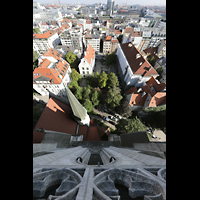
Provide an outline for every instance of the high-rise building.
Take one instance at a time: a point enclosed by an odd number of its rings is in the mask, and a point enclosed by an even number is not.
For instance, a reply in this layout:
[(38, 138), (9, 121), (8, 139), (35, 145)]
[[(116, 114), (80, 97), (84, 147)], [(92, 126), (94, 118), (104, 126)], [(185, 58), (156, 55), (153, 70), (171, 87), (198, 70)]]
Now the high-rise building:
[(107, 0), (107, 14), (112, 15), (114, 11), (114, 0)]

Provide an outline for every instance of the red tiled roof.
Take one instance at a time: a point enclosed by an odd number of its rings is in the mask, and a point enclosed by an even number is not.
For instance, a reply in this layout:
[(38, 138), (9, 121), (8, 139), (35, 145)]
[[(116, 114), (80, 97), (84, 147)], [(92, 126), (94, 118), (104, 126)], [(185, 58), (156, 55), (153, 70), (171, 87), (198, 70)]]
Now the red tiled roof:
[(107, 36), (105, 40), (103, 41), (110, 41), (111, 40), (111, 36)]
[(54, 57), (58, 62), (55, 66), (55, 68), (48, 68), (48, 67), (51, 63), (51, 61), (47, 58), (43, 59), (43, 61), (38, 67), (34, 69), (33, 74), (33, 79), (38, 78), (42, 76), (50, 78), (50, 80), (54, 79), (53, 83), (55, 84), (59, 84), (63, 81), (62, 80), (60, 77), (62, 76), (62, 78), (64, 77), (69, 67), (69, 64), (63, 59), (61, 59), (62, 55), (57, 52), (56, 50), (51, 48), (46, 52), (43, 55), (43, 56), (48, 57)]
[(57, 60), (59, 60), (62, 56), (59, 52), (52, 48), (50, 48), (49, 50), (48, 48), (48, 52), (47, 50), (43, 55), (43, 56), (52, 57), (53, 57)]
[(88, 46), (85, 52), (85, 56), (83, 57), (89, 62), (87, 63), (91, 63), (91, 58), (95, 59), (95, 51), (89, 43)]
[(115, 30), (115, 34), (121, 34), (123, 33), (119, 30)]
[[(72, 111), (69, 105), (66, 104), (52, 97), (51, 97), (46, 105), (46, 106), (41, 115), (33, 131), (33, 143), (41, 143), (42, 140), (45, 133), (37, 132), (36, 128), (37, 129), (43, 128), (46, 130), (56, 131), (66, 133), (73, 135), (74, 134), (76, 130), (77, 124), (72, 117)], [(96, 126), (92, 126), (88, 127), (88, 135), (87, 132), (87, 126), (83, 126), (79, 125), (78, 135), (83, 135), (83, 141), (102, 141), (99, 134), (98, 127)]]
[(157, 92), (151, 99), (151, 101), (149, 103), (149, 107), (157, 107), (159, 105), (165, 104), (166, 102), (166, 92)]
[(112, 38), (111, 41), (113, 43), (119, 43), (118, 39)]
[[(158, 84), (154, 77), (151, 77), (146, 83), (146, 85), (142, 87), (143, 92), (141, 92), (137, 93), (137, 89), (134, 87), (131, 88), (124, 93), (127, 95), (132, 93), (132, 95), (130, 99), (130, 105), (139, 105), (143, 106), (147, 97), (148, 94), (152, 95), (150, 96), (152, 97), (150, 103), (149, 101), (149, 106), (154, 107), (155, 107), (162, 104), (166, 103), (166, 92), (160, 92), (167, 86), (165, 85), (167, 84), (163, 83)], [(154, 93), (151, 89), (152, 86), (155, 90)], [(146, 93), (142, 98), (142, 93), (144, 92)]]
[(146, 99), (147, 98), (147, 94), (145, 94), (142, 98), (142, 93), (138, 93), (136, 94), (132, 94), (131, 100), (130, 101), (130, 105), (139, 105), (143, 106)]
[(41, 142), (44, 135), (44, 133), (38, 132), (35, 130), (41, 128), (41, 127), (45, 129), (45, 130), (49, 130), (61, 132), (71, 134), (73, 135), (75, 132), (77, 124), (71, 117), (72, 113), (70, 106), (52, 97), (51, 97), (48, 102), (37, 123), (33, 131), (33, 143), (39, 143)]
[(55, 34), (55, 32), (53, 31), (48, 31), (42, 34), (33, 34), (33, 40), (34, 38), (39, 39), (46, 39)]

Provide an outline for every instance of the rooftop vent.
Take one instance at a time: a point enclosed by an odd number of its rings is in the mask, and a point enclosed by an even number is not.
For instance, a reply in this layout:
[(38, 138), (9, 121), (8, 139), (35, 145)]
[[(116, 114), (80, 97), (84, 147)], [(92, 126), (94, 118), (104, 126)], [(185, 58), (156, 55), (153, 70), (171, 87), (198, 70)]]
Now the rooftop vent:
[(136, 59), (140, 58), (141, 56), (138, 52), (136, 55)]
[(131, 43), (127, 46), (129, 47), (132, 47), (133, 45)]

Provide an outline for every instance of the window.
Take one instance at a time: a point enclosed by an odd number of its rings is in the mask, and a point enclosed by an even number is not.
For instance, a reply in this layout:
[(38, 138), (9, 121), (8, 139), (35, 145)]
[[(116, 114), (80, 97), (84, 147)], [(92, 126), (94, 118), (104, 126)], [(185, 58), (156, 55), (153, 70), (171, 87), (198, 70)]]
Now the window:
[(89, 70), (89, 68), (86, 69)]
[(83, 74), (85, 74), (85, 71), (83, 71)]

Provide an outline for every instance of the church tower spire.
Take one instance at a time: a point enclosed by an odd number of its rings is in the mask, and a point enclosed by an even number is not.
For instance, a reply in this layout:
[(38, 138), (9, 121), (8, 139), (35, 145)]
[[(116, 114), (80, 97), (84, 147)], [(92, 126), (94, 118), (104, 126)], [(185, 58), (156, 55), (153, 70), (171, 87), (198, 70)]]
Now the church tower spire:
[(81, 104), (74, 95), (68, 87), (64, 84), (63, 84), (65, 88), (67, 96), (69, 100), (70, 105), (73, 112), (74, 116), (78, 118), (77, 121), (80, 125), (85, 125), (89, 126), (90, 122), (90, 119), (88, 113), (87, 115), (87, 111)]

